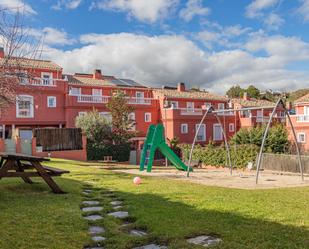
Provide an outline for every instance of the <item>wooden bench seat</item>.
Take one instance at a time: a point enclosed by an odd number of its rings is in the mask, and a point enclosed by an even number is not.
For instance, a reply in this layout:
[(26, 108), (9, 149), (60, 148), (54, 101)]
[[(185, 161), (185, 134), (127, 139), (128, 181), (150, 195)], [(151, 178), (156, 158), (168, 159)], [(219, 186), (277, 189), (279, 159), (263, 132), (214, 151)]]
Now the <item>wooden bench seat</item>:
[(61, 175), (66, 173), (70, 173), (70, 171), (66, 170), (64, 170), (52, 167), (46, 166), (43, 165), (43, 168), (49, 173), (51, 173), (55, 175)]

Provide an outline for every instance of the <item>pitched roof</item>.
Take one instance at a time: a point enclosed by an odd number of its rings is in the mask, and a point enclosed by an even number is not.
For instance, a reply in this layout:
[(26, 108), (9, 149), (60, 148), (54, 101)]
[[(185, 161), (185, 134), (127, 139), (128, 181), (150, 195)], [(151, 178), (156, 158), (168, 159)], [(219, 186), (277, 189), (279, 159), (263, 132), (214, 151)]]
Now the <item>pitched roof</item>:
[(19, 58), (13, 57), (9, 59), (5, 58), (0, 58), (0, 65), (6, 64), (11, 67), (30, 68), (41, 69), (58, 70), (62, 70), (62, 67), (51, 61), (47, 60), (39, 60), (35, 59)]
[(126, 79), (119, 79), (112, 77), (105, 77), (102, 79), (96, 79), (88, 77), (84, 77), (72, 75), (66, 75), (70, 84), (82, 85), (86, 85), (105, 86), (114, 86), (133, 87), (137, 87), (144, 88), (146, 87), (132, 80)]
[(161, 96), (165, 96), (169, 98), (183, 98), (194, 99), (213, 100), (218, 100), (227, 101), (228, 99), (226, 97), (214, 94), (204, 91), (181, 91), (169, 89), (154, 89), (154, 94)]
[(230, 101), (234, 104), (239, 104), (243, 107), (256, 107), (269, 106), (273, 106), (274, 104), (273, 102), (266, 100), (251, 99), (247, 100), (240, 98), (234, 98)]
[(296, 100), (295, 99), (295, 103), (298, 103), (309, 102), (309, 93)]

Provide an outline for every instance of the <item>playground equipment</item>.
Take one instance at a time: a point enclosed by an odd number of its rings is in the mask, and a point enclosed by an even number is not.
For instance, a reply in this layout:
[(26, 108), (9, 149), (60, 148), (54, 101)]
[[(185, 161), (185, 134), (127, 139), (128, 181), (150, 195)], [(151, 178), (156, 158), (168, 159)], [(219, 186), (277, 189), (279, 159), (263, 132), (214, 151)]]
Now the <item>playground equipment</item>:
[[(240, 111), (255, 110), (272, 109), (272, 112), (269, 118), (263, 137), (262, 142), (259, 153), (257, 158), (256, 167), (256, 185), (258, 182), (261, 163), (262, 155), (270, 126), (273, 118), (275, 115), (276, 111), (279, 107), (283, 108), (286, 116), (291, 127), (296, 146), (297, 153), (298, 157), (298, 162), (302, 181), (304, 181), (303, 168), (300, 151), (294, 127), (290, 117), (290, 115), (281, 97), (274, 106), (251, 107), (247, 108), (233, 109), (219, 110), (215, 111), (212, 107), (208, 108), (202, 118), (196, 131), (194, 139), (192, 144), (190, 153), (189, 158), (189, 165), (191, 164), (192, 156), (197, 136), (199, 132), (201, 126), (205, 119), (207, 115), (211, 113), (215, 115), (218, 122), (221, 128), (227, 152), (228, 159), (230, 170), (230, 174), (232, 174), (232, 168), (233, 168), (230, 155), (230, 148), (227, 139), (226, 135), (221, 122), (217, 114), (223, 114), (227, 112), (235, 112)], [(189, 177), (190, 167), (188, 167), (187, 172), (187, 177)]]
[(140, 165), (140, 171), (144, 170), (145, 166), (147, 166), (147, 172), (151, 172), (155, 153), (155, 152), (158, 148), (162, 154), (179, 170), (185, 171), (189, 170), (192, 171), (192, 168), (186, 166), (176, 154), (169, 147), (165, 142), (164, 135), (164, 128), (162, 124), (158, 124), (157, 126), (153, 125), (150, 125), (148, 129), (147, 135), (142, 152), (141, 156)]

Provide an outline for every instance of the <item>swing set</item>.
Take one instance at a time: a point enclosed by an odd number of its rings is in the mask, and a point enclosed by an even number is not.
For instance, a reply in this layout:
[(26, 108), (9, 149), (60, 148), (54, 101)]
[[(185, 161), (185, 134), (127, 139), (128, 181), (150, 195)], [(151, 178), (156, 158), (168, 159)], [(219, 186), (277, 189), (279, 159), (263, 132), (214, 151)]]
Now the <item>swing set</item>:
[[(274, 106), (249, 107), (245, 108), (234, 109), (216, 110), (212, 107), (208, 108), (202, 118), (198, 126), (194, 137), (189, 156), (189, 161), (187, 171), (187, 177), (190, 176), (192, 156), (198, 135), (201, 127), (206, 117), (210, 114), (214, 114), (219, 125), (220, 125), (223, 136), (225, 146), (227, 154), (227, 160), (229, 167), (231, 176), (233, 172), (233, 168), (230, 151), (230, 146), (227, 140), (227, 136), (225, 130), (219, 117), (220, 114), (226, 114), (224, 113), (234, 112), (236, 118), (236, 113), (240, 111), (265, 110), (272, 110), (264, 132), (261, 144), (258, 155), (256, 161), (256, 184), (258, 184), (260, 169), (262, 160), (262, 156), (266, 141), (267, 137), (272, 121), (275, 116), (276, 112), (279, 108), (283, 109), (286, 116), (291, 127), (292, 132), (294, 140), (296, 145), (296, 149), (298, 157), (298, 161), (299, 169), (301, 176), (301, 180), (304, 181), (303, 168), (300, 151), (294, 127), (289, 113), (283, 101), (280, 97)], [(236, 133), (236, 120), (234, 129)]]

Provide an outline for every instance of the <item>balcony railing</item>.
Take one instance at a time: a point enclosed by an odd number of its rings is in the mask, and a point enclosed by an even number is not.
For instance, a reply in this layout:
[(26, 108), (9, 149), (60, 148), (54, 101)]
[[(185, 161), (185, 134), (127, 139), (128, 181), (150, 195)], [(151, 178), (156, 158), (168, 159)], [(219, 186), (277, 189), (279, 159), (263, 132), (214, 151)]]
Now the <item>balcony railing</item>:
[[(109, 101), (111, 97), (112, 96), (102, 96), (90, 95), (86, 95), (80, 94), (82, 95), (72, 94), (71, 93), (68, 95), (76, 97), (78, 103), (90, 103), (107, 104)], [(148, 98), (142, 98), (130, 97), (126, 97), (127, 101), (128, 104), (137, 105), (151, 105), (151, 101), (154, 99)]]
[(41, 86), (45, 86), (52, 87), (56, 86), (56, 80), (52, 79), (48, 79), (44, 78), (35, 77), (33, 78), (21, 78), (20, 80), (20, 84), (23, 85)]
[(309, 122), (309, 115), (294, 115), (291, 117), (296, 117), (296, 121), (299, 122)]

